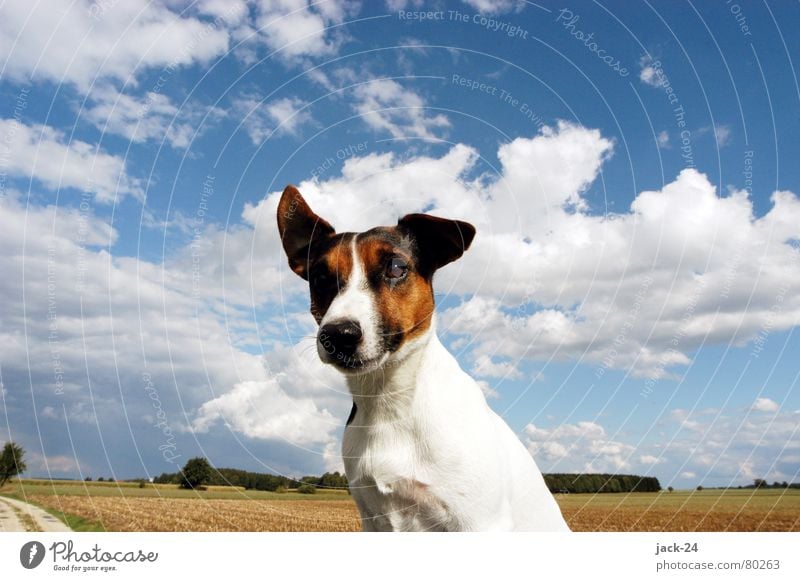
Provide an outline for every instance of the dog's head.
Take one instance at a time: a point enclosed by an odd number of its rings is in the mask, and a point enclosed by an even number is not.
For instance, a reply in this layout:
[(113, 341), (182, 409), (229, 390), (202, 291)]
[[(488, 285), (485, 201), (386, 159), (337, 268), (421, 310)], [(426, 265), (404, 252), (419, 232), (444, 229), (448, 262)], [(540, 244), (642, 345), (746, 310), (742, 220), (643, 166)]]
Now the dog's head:
[(424, 335), (430, 327), (434, 306), (432, 279), (436, 270), (460, 257), (470, 247), (476, 229), (466, 222), (440, 218), (424, 214), (409, 214), (399, 220), (396, 226), (374, 228), (362, 233), (336, 233), (330, 223), (315, 214), (295, 187), (289, 185), (283, 193), (277, 211), (278, 228), (290, 266), (294, 272), (309, 282), (312, 314), (318, 323), (317, 350), (322, 360), (349, 374), (357, 374), (375, 370), (396, 359), (402, 358), (416, 339)]

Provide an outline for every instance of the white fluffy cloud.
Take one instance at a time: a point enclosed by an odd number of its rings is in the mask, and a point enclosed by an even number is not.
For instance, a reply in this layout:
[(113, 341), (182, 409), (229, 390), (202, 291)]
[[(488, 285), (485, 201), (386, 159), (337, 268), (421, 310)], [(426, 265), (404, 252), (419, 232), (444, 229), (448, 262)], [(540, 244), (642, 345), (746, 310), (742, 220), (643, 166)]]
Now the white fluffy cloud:
[(495, 14), (522, 10), (525, 6), (525, 2), (518, 0), (461, 0), (466, 4), (478, 11), (482, 13)]
[(11, 0), (3, 4), (3, 17), (0, 21), (0, 59), (5, 63), (4, 73), (18, 80), (43, 79), (59, 83), (71, 83), (85, 93), (97, 79), (104, 78), (127, 82), (135, 78), (138, 71), (149, 67), (178, 66), (207, 62), (228, 49), (228, 32), (192, 16), (182, 16), (170, 9), (169, 3), (138, 0), (95, 2), (88, 0), (52, 0), (32, 3), (21, 0)]
[(306, 107), (307, 103), (296, 97), (281, 98), (266, 102), (260, 97), (256, 95), (245, 95), (235, 100), (232, 107), (242, 118), (242, 124), (244, 128), (254, 145), (259, 146), (267, 139), (274, 135), (288, 134), (293, 135), (297, 134), (302, 126), (312, 121), (312, 116)]
[(632, 445), (614, 440), (600, 424), (590, 421), (582, 421), (575, 424), (564, 424), (552, 429), (545, 429), (529, 424), (525, 427), (523, 441), (539, 465), (540, 469), (547, 472), (623, 472), (632, 468), (631, 458), (637, 449)]
[(768, 398), (758, 397), (751, 408), (755, 411), (764, 412), (777, 412), (780, 408), (778, 404), (774, 401)]
[[(751, 408), (706, 409), (693, 411), (674, 409), (658, 422), (659, 433), (656, 439), (629, 441), (629, 436), (609, 434), (606, 428), (594, 421), (580, 421), (573, 424), (565, 424), (549, 429), (530, 424), (524, 428), (522, 439), (542, 470), (550, 472), (619, 472), (650, 473), (657, 465), (659, 473), (675, 478), (725, 486), (745, 484), (756, 478), (764, 478), (770, 481), (795, 481), (800, 460), (800, 410), (778, 411), (776, 407), (764, 403), (765, 398), (759, 398)], [(671, 479), (661, 485), (672, 484)]]
[[(775, 192), (771, 198), (773, 206), (764, 216), (756, 217), (745, 191), (720, 196), (707, 177), (693, 169), (685, 170), (659, 190), (640, 192), (628, 210), (609, 215), (590, 214), (584, 197), (614, 145), (597, 131), (563, 122), (530, 138), (519, 138), (499, 148), (499, 177), (478, 173), (479, 152), (459, 144), (440, 157), (419, 156), (403, 160), (391, 154), (371, 154), (346, 160), (340, 176), (298, 184), (314, 209), (340, 230), (361, 230), (380, 224), (391, 224), (407, 212), (421, 211), (473, 221), (479, 230), (471, 251), (440, 274), (437, 290), (470, 298), (442, 314), (442, 330), (472, 337), (474, 359), (486, 368), (487, 356), (515, 365), (519, 359), (575, 359), (605, 369), (626, 369), (637, 375), (656, 379), (668, 376), (672, 367), (689, 364), (692, 350), (703, 342), (744, 344), (792, 327), (800, 313), (800, 295), (787, 291), (800, 276), (800, 253), (793, 241), (800, 237), (800, 201), (790, 192)], [(245, 210), (244, 217), (257, 231), (271, 231), (279, 192), (273, 192), (261, 203)], [(280, 269), (283, 258), (273, 233), (269, 247)]]
[(72, 188), (93, 193), (98, 201), (108, 203), (126, 194), (141, 195), (141, 189), (136, 179), (128, 176), (124, 160), (120, 157), (106, 153), (98, 148), (80, 140), (69, 140), (65, 134), (48, 126), (37, 125), (29, 126), (12, 119), (0, 120), (0, 135), (4, 135), (3, 144), (4, 151), (0, 159), (2, 169), (10, 175), (27, 179), (34, 179), (51, 189)]
[(364, 122), (376, 131), (386, 131), (395, 138), (411, 137), (434, 138), (438, 132), (449, 127), (451, 123), (443, 113), (430, 113), (423, 98), (413, 90), (404, 87), (394, 80), (388, 79), (376, 79), (367, 83), (359, 85), (353, 90), (356, 98), (353, 106)]
[(277, 57), (290, 62), (295, 62), (305, 57), (318, 57), (334, 53), (345, 37), (338, 25), (360, 10), (360, 2), (349, 0), (330, 0), (323, 2), (312, 2), (308, 0), (258, 0), (257, 5), (258, 14), (255, 25), (264, 42)]
[(200, 134), (202, 128), (198, 125), (206, 115), (206, 123), (219, 119), (226, 114), (218, 108), (203, 109), (194, 104), (189, 104), (179, 108), (167, 95), (151, 91), (140, 97), (133, 95), (121, 93), (110, 85), (92, 90), (90, 103), (82, 112), (83, 118), (89, 121), (104, 133), (114, 133), (139, 144), (147, 140), (164, 140), (172, 146), (181, 149), (189, 147), (196, 132)]
[(660, 62), (647, 55), (643, 55), (639, 61), (640, 69), (640, 81), (647, 85), (657, 88), (665, 86), (668, 80), (661, 68)]
[[(728, 485), (751, 481), (756, 478), (764, 478), (770, 481), (795, 481), (800, 463), (800, 410), (779, 411), (772, 406), (765, 405), (764, 398), (760, 398), (748, 409), (717, 409), (690, 411), (681, 409), (673, 410), (666, 421), (668, 437), (651, 447), (652, 454), (666, 459), (679, 470), (705, 481), (713, 480)], [(765, 410), (758, 410), (759, 406), (770, 408)]]
[[(294, 460), (322, 464), (323, 448), (335, 448), (335, 431), (340, 429), (349, 408), (349, 397), (340, 389), (313, 353), (311, 366), (303, 349), (272, 349), (266, 362), (250, 348), (256, 334), (252, 319), (227, 306), (204, 287), (193, 288), (191, 270), (163, 269), (162, 265), (131, 257), (113, 257), (104, 249), (114, 244), (118, 233), (87, 207), (78, 209), (23, 203), (14, 191), (0, 200), (0, 271), (4, 272), (0, 284), (0, 339), (4, 346), (0, 359), (3, 374), (6, 410), (14, 419), (15, 431), (33, 414), (38, 415), (43, 430), (61, 428), (68, 421), (76, 438), (85, 438), (91, 425), (92, 442), (77, 446), (79, 458), (97, 443), (97, 429), (110, 442), (127, 435), (119, 428), (127, 422), (134, 445), (141, 448), (149, 466), (163, 466), (157, 447), (181, 433), (177, 453), (186, 454), (192, 427), (200, 434), (212, 430), (239, 432), (256, 439), (277, 440), (283, 445), (320, 448)], [(267, 330), (271, 342), (280, 343), (280, 329)], [(45, 440), (49, 449), (64, 439)], [(298, 328), (309, 327), (310, 321), (298, 321)]]

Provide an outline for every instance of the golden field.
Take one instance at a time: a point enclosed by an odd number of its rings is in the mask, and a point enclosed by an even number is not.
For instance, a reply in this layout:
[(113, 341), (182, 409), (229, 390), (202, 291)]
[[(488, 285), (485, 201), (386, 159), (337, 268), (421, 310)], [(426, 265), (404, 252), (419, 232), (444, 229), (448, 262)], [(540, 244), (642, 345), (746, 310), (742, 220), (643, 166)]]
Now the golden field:
[[(5, 487), (2, 492), (41, 506), (68, 522), (76, 530), (146, 531), (356, 531), (360, 529), (357, 511), (351, 497), (344, 491), (321, 491), (313, 495), (251, 491), (230, 487), (214, 487), (202, 492), (181, 490), (172, 485), (148, 485), (143, 489), (132, 483), (87, 483), (60, 481), (24, 481)], [(572, 529), (576, 531), (800, 531), (800, 490), (760, 489), (661, 492), (655, 493), (557, 494), (556, 498)]]

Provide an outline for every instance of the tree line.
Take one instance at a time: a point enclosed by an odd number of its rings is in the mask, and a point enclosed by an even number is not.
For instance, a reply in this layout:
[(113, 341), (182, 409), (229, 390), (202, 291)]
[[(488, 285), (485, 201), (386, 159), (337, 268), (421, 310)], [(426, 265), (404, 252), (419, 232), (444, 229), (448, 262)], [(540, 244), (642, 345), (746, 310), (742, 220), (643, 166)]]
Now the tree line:
[[(203, 469), (192, 458), (180, 472), (172, 473), (164, 473), (153, 479), (153, 483), (181, 485), (186, 488), (192, 488), (203, 485), (230, 486), (239, 486), (249, 490), (270, 491), (274, 492), (280, 489), (295, 489), (305, 485), (323, 489), (348, 489), (348, 484), (346, 476), (337, 472), (327, 472), (320, 476), (307, 476), (297, 479), (273, 474), (252, 472), (244, 470), (231, 468), (214, 468), (209, 465), (207, 475), (202, 475)], [(197, 475), (201, 476), (198, 480)]]
[[(214, 468), (203, 458), (193, 458), (179, 473), (165, 473), (154, 479), (154, 483), (177, 484), (187, 488), (195, 488), (206, 485), (227, 485), (238, 486), (253, 490), (275, 491), (281, 489), (296, 489), (303, 492), (314, 492), (317, 488), (326, 489), (348, 489), (348, 482), (345, 474), (327, 472), (321, 476), (305, 476), (299, 479), (293, 479), (288, 477), (228, 468)], [(657, 492), (662, 489), (657, 477), (632, 475), (604, 474), (544, 474), (545, 482), (551, 492), (556, 493), (650, 492)]]
[(658, 492), (662, 489), (657, 477), (647, 476), (611, 474), (544, 474), (544, 480), (549, 490), (553, 493), (589, 493), (634, 492)]

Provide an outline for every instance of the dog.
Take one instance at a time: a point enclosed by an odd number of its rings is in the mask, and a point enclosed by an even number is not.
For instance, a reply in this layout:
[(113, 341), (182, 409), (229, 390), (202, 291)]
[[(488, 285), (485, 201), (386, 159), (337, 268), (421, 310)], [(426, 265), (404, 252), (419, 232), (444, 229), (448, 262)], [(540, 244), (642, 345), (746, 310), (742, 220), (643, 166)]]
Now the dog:
[(332, 225), (314, 213), (295, 186), (285, 188), (277, 208), (278, 229), (290, 268), (309, 283), (311, 312), (319, 326), (316, 344), (320, 359), (343, 373), (354, 402), (343, 435), (342, 451), (346, 475), (365, 531), (569, 531), (567, 525), (534, 460), (508, 425), (487, 404), (482, 391), (437, 338), (432, 281), (437, 270), (461, 257), (474, 239), (476, 229), (466, 222), (419, 214), (405, 215), (393, 227), (377, 227), (362, 233), (336, 233)]

